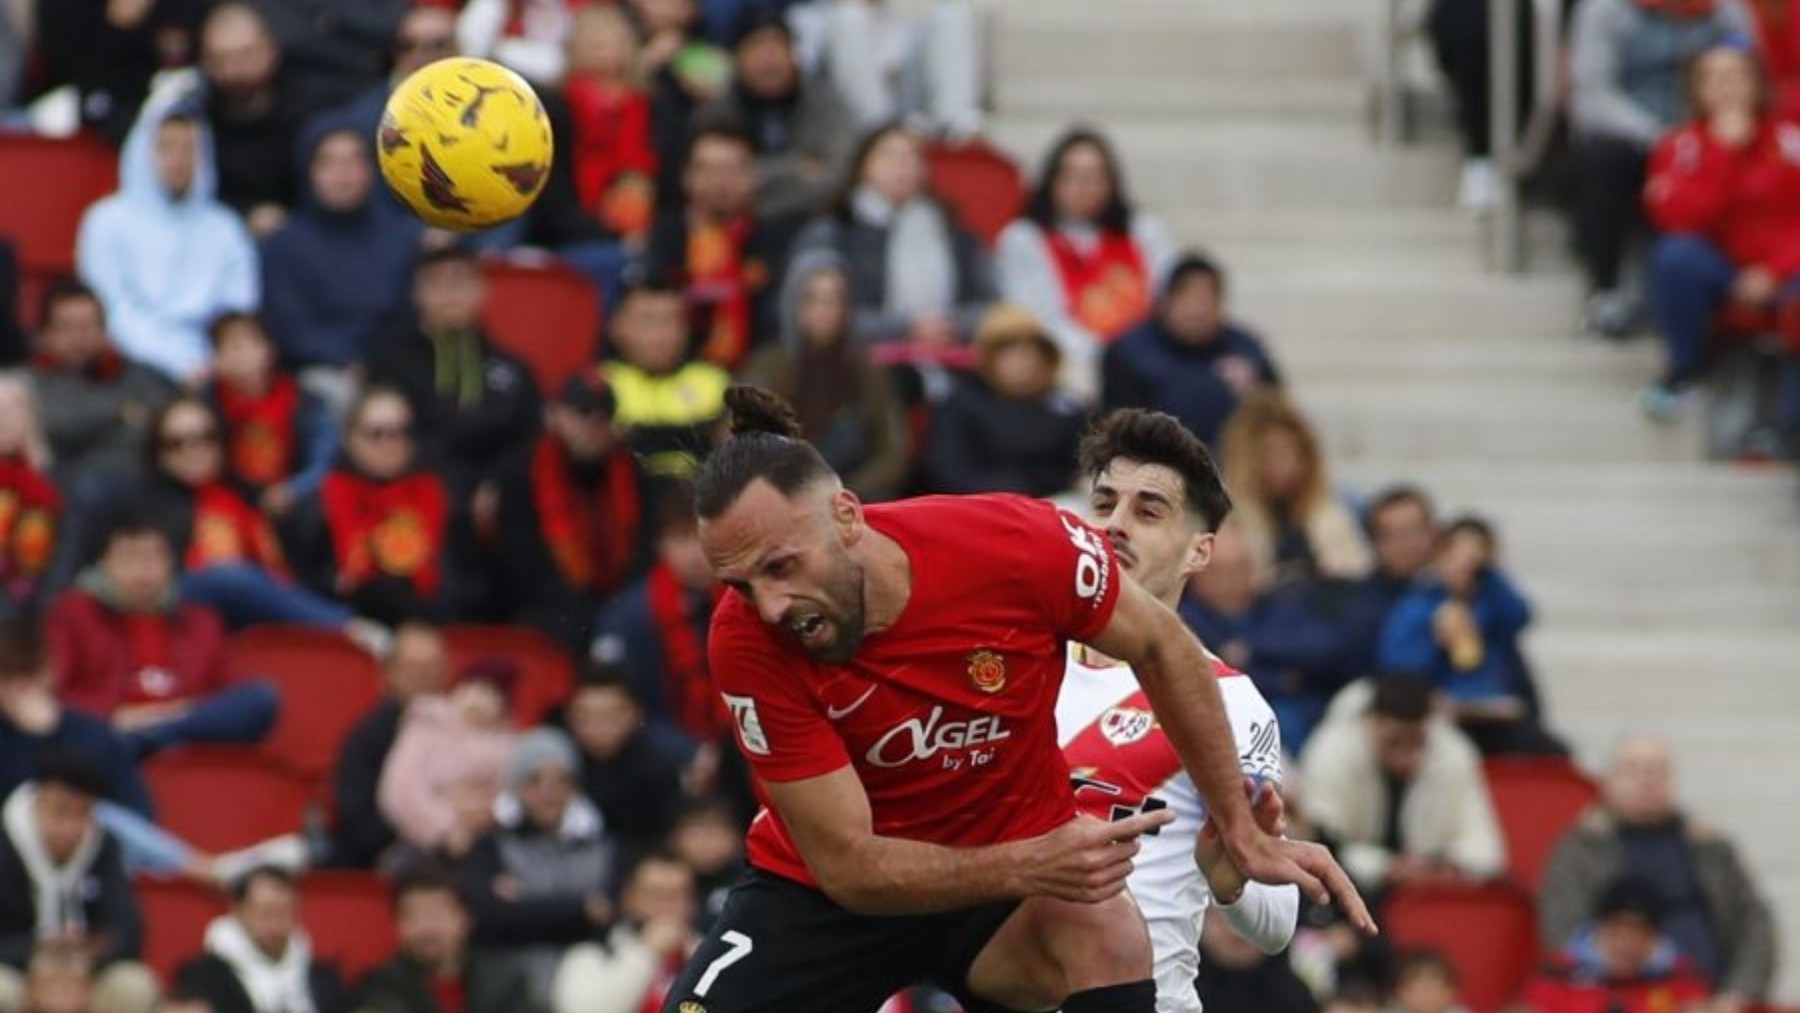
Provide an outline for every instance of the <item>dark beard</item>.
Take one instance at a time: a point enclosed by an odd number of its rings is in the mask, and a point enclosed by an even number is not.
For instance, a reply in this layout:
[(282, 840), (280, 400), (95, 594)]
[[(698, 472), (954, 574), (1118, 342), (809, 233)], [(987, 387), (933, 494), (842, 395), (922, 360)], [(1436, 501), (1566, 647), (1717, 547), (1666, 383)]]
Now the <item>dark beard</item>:
[(835, 612), (827, 613), (826, 618), (831, 623), (834, 637), (821, 651), (811, 652), (816, 659), (829, 664), (846, 664), (853, 660), (865, 636), (866, 604), (864, 598), (866, 591), (862, 567), (847, 560), (842, 584), (830, 589), (832, 598), (852, 603), (842, 615)]

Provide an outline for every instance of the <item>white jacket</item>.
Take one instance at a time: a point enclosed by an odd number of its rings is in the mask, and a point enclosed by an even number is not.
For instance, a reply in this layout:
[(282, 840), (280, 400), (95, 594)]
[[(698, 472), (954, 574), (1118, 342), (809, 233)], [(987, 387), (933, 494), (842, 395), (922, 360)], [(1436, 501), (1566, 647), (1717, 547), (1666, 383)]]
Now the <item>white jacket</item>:
[[(1302, 810), (1313, 823), (1340, 842), (1339, 858), (1352, 878), (1367, 889), (1382, 883), (1396, 855), (1383, 846), (1387, 793), (1364, 717), (1374, 688), (1368, 679), (1347, 686), (1334, 700), (1301, 757)], [(1400, 836), (1406, 852), (1448, 861), (1471, 879), (1498, 876), (1505, 868), (1504, 843), (1482, 771), (1479, 753), (1469, 739), (1445, 717), (1433, 715), (1429, 720), (1421, 769), (1406, 793), (1400, 812)]]

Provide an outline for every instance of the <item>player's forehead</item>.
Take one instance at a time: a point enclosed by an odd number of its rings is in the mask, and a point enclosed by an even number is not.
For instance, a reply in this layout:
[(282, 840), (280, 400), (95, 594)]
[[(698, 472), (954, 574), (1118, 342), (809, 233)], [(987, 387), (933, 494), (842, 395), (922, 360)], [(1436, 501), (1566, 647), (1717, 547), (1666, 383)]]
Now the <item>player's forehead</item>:
[(716, 575), (724, 580), (745, 579), (771, 558), (805, 549), (818, 537), (817, 513), (819, 509), (818, 496), (810, 489), (801, 490), (791, 497), (785, 496), (768, 482), (760, 479), (751, 482), (728, 508), (712, 519), (702, 519), (699, 526), (701, 545)]
[(1107, 502), (1122, 499), (1143, 499), (1159, 501), (1184, 510), (1187, 506), (1185, 482), (1179, 472), (1168, 465), (1116, 456), (1091, 480), (1090, 502)]

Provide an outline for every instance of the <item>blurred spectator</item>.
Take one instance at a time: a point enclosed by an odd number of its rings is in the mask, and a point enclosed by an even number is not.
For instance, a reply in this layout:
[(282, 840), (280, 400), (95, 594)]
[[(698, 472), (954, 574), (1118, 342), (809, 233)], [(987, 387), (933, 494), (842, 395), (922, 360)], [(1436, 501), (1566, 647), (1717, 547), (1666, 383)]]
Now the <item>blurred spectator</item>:
[[(485, 511), (464, 502), (480, 485), (488, 498), (498, 497), (491, 476), (509, 466), (517, 466), (527, 459), (539, 427), (539, 393), (530, 371), (516, 358), (498, 349), (482, 327), (482, 311), (488, 294), (478, 260), (468, 251), (451, 248), (427, 254), (418, 264), (413, 285), (414, 317), (385, 338), (368, 362), (368, 381), (403, 391), (413, 409), (415, 437), (428, 462), (439, 469), (457, 502), (456, 510)], [(490, 523), (497, 503), (487, 503), (485, 520)]]
[(926, 357), (970, 340), (997, 293), (993, 267), (980, 242), (931, 191), (922, 139), (901, 125), (888, 125), (864, 137), (850, 161), (850, 172), (827, 215), (809, 226), (796, 243), (801, 249), (831, 248), (846, 262), (853, 313), (852, 334), (861, 343), (903, 344)]
[(657, 190), (659, 208), (679, 207), (683, 173), (692, 137), (695, 110), (721, 96), (730, 84), (731, 56), (695, 33), (700, 13), (696, 0), (628, 0), (643, 43), (638, 64), (652, 97), (651, 130), (660, 168)]
[[(863, 130), (894, 120), (922, 121), (933, 133), (956, 139), (978, 135), (982, 125), (981, 99), (986, 70), (983, 64), (983, 35), (978, 4), (963, 0), (932, 0), (927, 10), (904, 11), (901, 4), (860, 0), (830, 0), (809, 5), (822, 21), (824, 77), (842, 94)], [(802, 6), (795, 16), (803, 16), (808, 9)]]
[(1202, 254), (1184, 254), (1170, 270), (1154, 315), (1107, 348), (1102, 359), (1102, 402), (1107, 410), (1120, 407), (1142, 407), (1170, 413), (1209, 445), (1217, 445), (1223, 429), (1244, 395), (1258, 388), (1280, 386), (1280, 377), (1261, 340), (1252, 332), (1229, 321), (1226, 312), (1226, 283), (1223, 268)]
[(317, 115), (305, 125), (308, 130), (348, 129), (365, 138), (376, 135), (387, 99), (393, 88), (423, 66), (441, 59), (457, 55), (455, 28), (457, 13), (453, 7), (435, 4), (415, 4), (406, 9), (390, 38), (384, 41), (390, 48), (391, 69), (385, 80), (374, 83), (339, 107)]
[(128, 483), (137, 477), (151, 415), (174, 391), (158, 373), (120, 355), (109, 340), (104, 306), (92, 290), (71, 278), (54, 282), (44, 296), (40, 329), (29, 366), (54, 466), (53, 475), (70, 498), (96, 498), (87, 494), (113, 483)]
[(1709, 986), (1697, 967), (1663, 933), (1663, 901), (1656, 883), (1628, 875), (1608, 883), (1591, 905), (1591, 919), (1574, 939), (1551, 959), (1545, 972), (1526, 985), (1520, 1004), (1534, 1013), (1652, 1013), (1708, 1007)]
[(186, 114), (169, 112), (152, 104), (135, 125), (120, 156), (120, 191), (92, 205), (83, 216), (77, 238), (76, 261), (82, 278), (93, 287), (106, 311), (113, 340), (124, 355), (158, 370), (177, 382), (192, 384), (201, 379), (211, 362), (205, 327), (219, 312), (254, 309), (258, 299), (258, 267), (252, 242), (238, 218), (214, 200), (215, 180), (207, 127)]
[(661, 214), (651, 232), (644, 264), (648, 276), (673, 280), (682, 286), (692, 314), (690, 322), (701, 359), (728, 370), (735, 370), (772, 327), (771, 287), (782, 271), (791, 235), (787, 224), (761, 218), (754, 212), (755, 166), (753, 144), (740, 128), (725, 124), (710, 124), (697, 128), (685, 159), (682, 180), (683, 207)]
[(637, 859), (626, 879), (620, 902), (620, 920), (614, 924), (603, 944), (581, 944), (570, 949), (554, 984), (554, 1009), (581, 1009), (590, 1013), (629, 1013), (658, 1008), (702, 937), (694, 926), (697, 910), (694, 873), (679, 857), (667, 852), (654, 852)]
[(725, 728), (708, 668), (706, 637), (715, 603), (722, 592), (701, 547), (691, 504), (691, 491), (678, 484), (667, 490), (655, 509), (655, 561), (646, 577), (616, 594), (600, 615), (592, 656), (625, 667), (633, 680), (634, 695), (644, 706), (651, 724), (686, 735), (686, 743), (711, 743)]
[(211, 130), (219, 200), (244, 216), (251, 232), (259, 238), (271, 234), (282, 222), (299, 192), (299, 177), (294, 156), (299, 129), (305, 112), (282, 70), (283, 52), (263, 11), (241, 0), (228, 0), (211, 8), (202, 27), (199, 65), (203, 80), (204, 115)]
[(284, 517), (296, 499), (317, 489), (337, 452), (339, 437), (330, 405), (301, 387), (277, 365), (277, 350), (261, 320), (254, 315), (233, 313), (218, 317), (209, 328), (214, 354), (214, 370), (205, 394), (223, 426), (224, 461), (231, 482), (256, 502), (267, 517)]
[(645, 725), (645, 712), (622, 665), (586, 661), (564, 711), (563, 722), (580, 755), (580, 787), (599, 810), (608, 832), (628, 855), (643, 854), (665, 841), (674, 824), (680, 799), (683, 756), (667, 736), (660, 736)]
[(1069, 383), (1084, 394), (1096, 387), (1098, 360), (1102, 348), (1145, 319), (1152, 309), (1152, 295), (1177, 255), (1171, 240), (1158, 220), (1135, 210), (1128, 196), (1120, 164), (1109, 142), (1093, 128), (1078, 127), (1063, 134), (1046, 156), (1034, 192), (1021, 218), (1002, 231), (997, 245), (1001, 292), (1042, 319), (1068, 358)]
[(140, 1013), (154, 1000), (155, 987), (146, 970), (134, 963), (140, 952), (143, 927), (138, 904), (126, 874), (118, 842), (95, 821), (95, 805), (107, 790), (104, 779), (84, 757), (68, 756), (45, 760), (34, 779), (11, 792), (0, 811), (0, 960), (0, 973), (25, 971), (35, 949), (44, 944), (61, 943), (75, 944), (122, 987), (135, 978), (139, 1000), (129, 1006)]
[(1365, 510), (1375, 559), (1375, 566), (1367, 581), (1389, 609), (1421, 578), (1427, 576), (1437, 550), (1440, 531), (1431, 499), (1422, 489), (1409, 485), (1395, 485), (1376, 493)]
[(25, 363), (29, 355), (28, 339), (20, 319), (19, 293), (21, 277), (17, 243), (10, 236), (0, 236), (0, 364), (11, 366)]
[(137, 758), (118, 733), (94, 717), (65, 708), (55, 696), (55, 680), (47, 646), (37, 623), (21, 620), (0, 621), (0, 797), (10, 796), (19, 786), (37, 777), (43, 765), (61, 755), (80, 755), (101, 778), (101, 798), (146, 816), (153, 806), (148, 790), (137, 768)]
[(1212, 1013), (1317, 1013), (1318, 1003), (1284, 955), (1266, 953), (1244, 938), (1223, 918), (1206, 918), (1204, 922), (1201, 940), (1201, 958), (1196, 985), (1204, 1008)]
[(611, 893), (615, 886), (616, 846), (594, 805), (576, 790), (577, 750), (560, 731), (543, 727), (522, 735), (513, 751), (507, 787), (495, 807), (497, 826), (473, 846), (461, 868), (475, 923), (475, 939), (508, 955), (523, 968), (536, 998), (547, 1001), (566, 947), (602, 935), (615, 919)]
[(215, 1013), (348, 1013), (350, 1005), (346, 987), (335, 966), (314, 960), (311, 940), (299, 920), (300, 896), (292, 874), (269, 866), (252, 870), (231, 886), (231, 911), (210, 921), (204, 935), (204, 953), (181, 966), (176, 973), (176, 986), (182, 993), (205, 999)]
[(1215, 536), (1210, 564), (1190, 583), (1190, 593), (1178, 611), (1203, 642), (1229, 664), (1250, 676), (1278, 716), (1284, 744), (1290, 751), (1299, 752), (1334, 694), (1365, 671), (1358, 648), (1361, 632), (1351, 591), (1340, 582), (1308, 578), (1290, 579), (1273, 585), (1252, 552), (1241, 523), (1227, 520)]
[(571, 114), (573, 168), (580, 205), (612, 234), (626, 240), (641, 241), (649, 229), (656, 200), (657, 154), (651, 144), (650, 104), (639, 73), (639, 43), (628, 17), (617, 7), (595, 4), (576, 9), (569, 44), (569, 74), (562, 88)]
[(280, 49), (284, 88), (297, 112), (308, 114), (338, 106), (381, 79), (387, 64), (389, 45), (410, 5), (409, 0), (252, 0), (258, 12), (266, 19)]
[(1753, 0), (1749, 5), (1758, 27), (1757, 52), (1761, 54), (1766, 69), (1772, 109), (1777, 116), (1790, 120), (1800, 118), (1800, 18), (1795, 18), (1784, 0)]
[(370, 386), (353, 403), (346, 419), (342, 459), (325, 476), (317, 494), (298, 500), (285, 525), (293, 567), (312, 589), (351, 601), (357, 613), (391, 625), (436, 609), (443, 595), (447, 569), (444, 560), (450, 501), (443, 482), (435, 473), (418, 467), (412, 410), (405, 395), (390, 387)]
[(1559, 843), (1548, 865), (1538, 902), (1544, 945), (1558, 949), (1580, 941), (1579, 929), (1610, 882), (1627, 875), (1650, 881), (1661, 897), (1659, 929), (1715, 988), (1725, 1009), (1738, 1009), (1768, 997), (1776, 962), (1775, 930), (1770, 909), (1731, 842), (1714, 829), (1690, 818), (1677, 806), (1671, 760), (1665, 741), (1643, 734), (1621, 742), (1602, 783), (1602, 798)]
[(1570, 43), (1571, 107), (1576, 177), (1573, 213), (1576, 243), (1590, 289), (1586, 322), (1588, 329), (1606, 336), (1625, 336), (1634, 325), (1639, 309), (1622, 276), (1629, 241), (1643, 226), (1641, 199), (1650, 149), (1662, 134), (1678, 125), (1687, 115), (1682, 73), (1693, 57), (1733, 36), (1751, 38), (1755, 27), (1741, 0), (1592, 0), (1576, 7)]
[(233, 629), (259, 622), (279, 621), (332, 629), (347, 629), (354, 615), (347, 607), (293, 584), (277, 537), (268, 520), (238, 494), (226, 473), (225, 423), (204, 399), (184, 394), (161, 407), (151, 422), (150, 477), (123, 497), (132, 509), (148, 511), (160, 522), (178, 561), (180, 595), (186, 601), (215, 609)]
[(579, 654), (591, 640), (594, 617), (605, 599), (648, 569), (656, 487), (614, 424), (617, 404), (611, 388), (596, 370), (571, 377), (544, 412), (544, 426), (527, 469), (516, 469), (502, 485), (498, 527), (500, 563), (506, 573), (506, 596), (523, 620)]
[(389, 318), (405, 307), (423, 228), (417, 219), (377, 193), (375, 162), (370, 140), (374, 133), (358, 133), (347, 123), (308, 126), (300, 144), (306, 175), (299, 204), (283, 226), (262, 241), (264, 319), (281, 353), (281, 366), (300, 375), (304, 387), (326, 400), (339, 416), (351, 397), (350, 369), (380, 350), (377, 341)]
[(12, 969), (0, 969), (0, 991), (6, 992), (9, 1007), (24, 1013), (150, 1013), (157, 1000), (154, 974), (140, 965), (117, 963), (96, 978), (94, 956), (83, 942), (52, 938), (39, 943), (31, 953), (22, 983)]
[(465, 666), (448, 696), (416, 695), (405, 707), (400, 730), (382, 768), (377, 797), (383, 815), (395, 827), (401, 841), (419, 854), (461, 859), (494, 821), (495, 806), (518, 738), (512, 729), (511, 698), (517, 683), (517, 667), (503, 659), (487, 659)]
[(391, 650), (382, 667), (383, 700), (352, 727), (343, 740), (332, 775), (332, 805), (337, 819), (331, 853), (334, 864), (369, 869), (396, 841), (396, 831), (379, 806), (378, 791), (382, 771), (398, 737), (405, 712), (415, 701), (440, 697), (451, 687), (449, 646), (437, 627), (415, 621), (399, 626), (394, 632)]
[(1261, 389), (1246, 396), (1221, 437), (1227, 482), (1260, 565), (1274, 570), (1278, 580), (1296, 573), (1355, 579), (1366, 575), (1372, 563), (1370, 548), (1354, 515), (1334, 494), (1318, 437), (1303, 413), (1277, 390)]
[(59, 534), (62, 497), (49, 476), (50, 450), (30, 379), (21, 371), (0, 371), (0, 618), (37, 615), (41, 605), (40, 590), (55, 553)]
[(732, 380), (723, 368), (689, 355), (684, 302), (680, 291), (653, 277), (632, 285), (610, 323), (616, 360), (605, 363), (600, 369), (615, 398), (614, 424), (621, 428), (628, 446), (654, 475), (682, 477), (689, 475), (710, 447), (712, 433), (724, 411), (723, 395)]
[(1535, 695), (1519, 638), (1531, 618), (1531, 606), (1498, 565), (1498, 545), (1491, 525), (1473, 516), (1452, 520), (1439, 535), (1433, 566), (1391, 610), (1381, 636), (1376, 663), (1383, 670), (1427, 675), (1449, 702), (1451, 713), (1485, 754), (1559, 752), (1536, 726)]
[(167, 535), (152, 516), (126, 505), (114, 514), (95, 563), (51, 607), (46, 626), (61, 699), (71, 707), (105, 720), (125, 735), (140, 757), (172, 745), (203, 742), (252, 743), (262, 738), (273, 723), (279, 703), (274, 687), (264, 681), (226, 683), (223, 622), (213, 609), (176, 600), (176, 557)]
[[(1651, 248), (1648, 289), (1653, 317), (1668, 349), (1662, 377), (1639, 396), (1650, 417), (1665, 421), (1678, 417), (1688, 389), (1701, 377), (1715, 316), (1729, 304), (1760, 311), (1781, 305), (1783, 316), (1800, 315), (1800, 125), (1781, 121), (1769, 111), (1769, 95), (1755, 54), (1735, 44), (1712, 47), (1696, 58), (1688, 75), (1694, 120), (1663, 139), (1653, 153), (1644, 202), (1652, 220), (1665, 234)], [(1790, 352), (1784, 365), (1783, 420), (1800, 435), (1800, 362)]]
[(841, 184), (857, 131), (851, 113), (829, 82), (805, 80), (797, 59), (792, 31), (783, 15), (771, 6), (746, 5), (733, 29), (733, 78), (728, 91), (701, 115), (737, 122), (746, 130), (757, 155), (756, 207), (760, 215), (772, 218), (815, 213)]
[[(1492, 43), (1489, 0), (1432, 0), (1425, 24), (1436, 61), (1454, 97), (1457, 123), (1464, 156), (1457, 195), (1458, 208), (1480, 213), (1492, 209), (1497, 197), (1500, 178), (1491, 156), (1491, 74), (1489, 58)], [(1535, 46), (1528, 41), (1517, 47), (1517, 127), (1529, 118), (1535, 91)], [(1515, 28), (1518, 40), (1534, 40), (1535, 5), (1526, 3), (1516, 5)]]
[(464, 55), (498, 62), (514, 70), (539, 87), (551, 87), (562, 80), (566, 68), (567, 42), (571, 31), (573, 3), (568, 0), (469, 0), (463, 4), (457, 22), (457, 37), (460, 50)]
[(766, 346), (753, 357), (746, 370), (746, 381), (765, 387), (795, 406), (805, 438), (812, 442), (848, 487), (867, 503), (892, 499), (900, 494), (909, 468), (909, 436), (901, 406), (887, 373), (873, 365), (855, 339), (849, 279), (844, 261), (830, 250), (811, 250), (798, 254), (790, 266), (780, 292), (781, 343)]
[(694, 924), (695, 931), (706, 931), (719, 915), (730, 887), (746, 869), (743, 845), (744, 821), (723, 798), (691, 796), (684, 799), (669, 839), (671, 849), (695, 873), (696, 894), (700, 901)]
[(63, 87), (71, 88), (79, 122), (69, 124), (71, 134), (77, 125), (94, 129), (115, 143), (123, 140), (148, 95), (153, 76), (162, 68), (184, 65), (191, 61), (203, 6), (198, 0), (34, 0), (26, 0), (35, 14), (35, 49), (44, 71), (40, 82), (48, 92)]
[(1401, 955), (1396, 962), (1392, 994), (1385, 1013), (1469, 1013), (1468, 1007), (1461, 1002), (1459, 977), (1454, 966), (1442, 952), (1434, 949), (1419, 949)]
[(1000, 303), (985, 315), (975, 340), (978, 371), (963, 378), (949, 397), (935, 409), (924, 456), (927, 484), (933, 491), (946, 493), (1011, 492), (1047, 497), (1071, 488), (1074, 477), (1071, 462), (1088, 422), (1079, 405), (1055, 388), (1062, 351), (1031, 313), (1016, 306)]
[(1335, 698), (1302, 757), (1303, 811), (1363, 891), (1376, 894), (1414, 882), (1447, 879), (1487, 879), (1504, 870), (1504, 844), (1475, 747), (1450, 721), (1432, 713), (1432, 684), (1415, 676), (1391, 676), (1353, 683)]
[(360, 1013), (545, 1013), (533, 998), (523, 974), (504, 959), (468, 946), (473, 920), (454, 876), (437, 866), (424, 866), (399, 874), (393, 885), (395, 920), (400, 943), (398, 953), (364, 979), (354, 1007)]

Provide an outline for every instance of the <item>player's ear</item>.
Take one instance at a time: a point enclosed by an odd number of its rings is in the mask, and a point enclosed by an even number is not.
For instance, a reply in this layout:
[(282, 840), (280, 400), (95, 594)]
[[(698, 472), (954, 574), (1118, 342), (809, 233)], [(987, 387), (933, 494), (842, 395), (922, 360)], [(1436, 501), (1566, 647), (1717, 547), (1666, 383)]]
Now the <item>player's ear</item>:
[(1184, 554), (1182, 573), (1184, 578), (1193, 576), (1206, 568), (1210, 563), (1217, 535), (1211, 532), (1202, 531), (1192, 536), (1189, 540)]
[(855, 493), (846, 488), (840, 486), (832, 492), (830, 508), (833, 524), (844, 544), (849, 547), (861, 539), (864, 528), (864, 514), (863, 505)]

